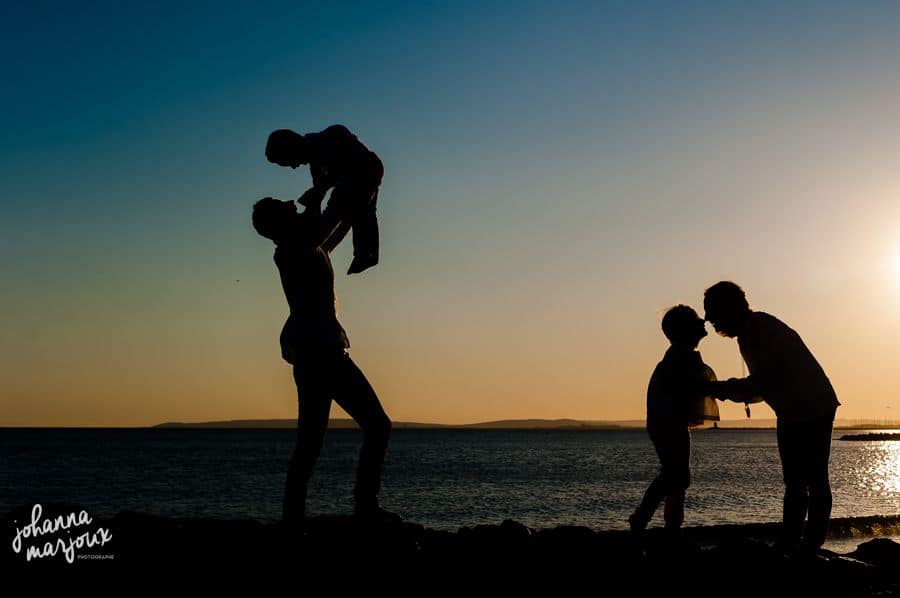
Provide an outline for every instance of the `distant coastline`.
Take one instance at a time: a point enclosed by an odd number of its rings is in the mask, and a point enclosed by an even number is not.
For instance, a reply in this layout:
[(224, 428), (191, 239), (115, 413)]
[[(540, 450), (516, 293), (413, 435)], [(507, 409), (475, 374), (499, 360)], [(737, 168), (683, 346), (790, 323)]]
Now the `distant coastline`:
[[(527, 419), (523, 420), (502, 420), (459, 425), (416, 422), (393, 422), (393, 429), (434, 429), (459, 430), (463, 429), (484, 430), (595, 430), (634, 429), (644, 427), (644, 422), (640, 420), (614, 421), (587, 421), (568, 419), (545, 420), (541, 419)], [(283, 429), (296, 427), (296, 419), (271, 419), (269, 420), (234, 420), (186, 423), (182, 422), (167, 422), (152, 427), (156, 428), (175, 429)], [(351, 419), (331, 419), (328, 426), (333, 429), (356, 429), (358, 425)]]
[[(538, 430), (561, 431), (596, 430), (642, 430), (645, 426), (645, 420), (580, 420), (564, 418), (560, 419), (521, 419), (501, 420), (463, 424), (449, 424), (397, 421), (393, 422), (393, 429), (398, 430)], [(254, 419), (193, 422), (168, 422), (147, 426), (100, 425), (94, 426), (16, 426), (0, 425), (0, 429), (162, 429), (168, 430), (183, 429), (220, 429), (224, 430), (243, 429), (292, 429), (296, 427), (296, 419)], [(776, 428), (776, 420), (772, 418), (751, 420), (737, 419), (717, 422), (717, 429), (711, 426), (693, 429), (699, 432), (715, 432), (719, 430), (763, 430)], [(877, 422), (838, 419), (834, 425), (834, 430), (850, 430), (869, 431), (873, 430), (900, 431), (900, 422), (890, 421)], [(355, 422), (348, 418), (330, 419), (329, 429), (357, 429)], [(876, 438), (863, 438), (869, 441)]]
[(865, 433), (863, 434), (850, 434), (841, 436), (840, 440), (851, 441), (900, 441), (900, 433)]
[[(393, 429), (452, 430), (629, 430), (642, 429), (645, 425), (645, 420), (586, 420), (564, 419), (524, 419), (520, 420), (501, 420), (468, 424), (443, 424), (419, 422), (394, 422)], [(165, 429), (288, 429), (296, 427), (296, 419), (269, 419), (267, 420), (235, 420), (200, 422), (167, 422), (151, 427)], [(728, 420), (718, 422), (718, 430), (744, 430), (775, 429), (776, 419)], [(889, 430), (900, 429), (900, 422), (888, 422), (881, 424), (858, 424), (838, 420), (834, 429), (845, 430)], [(333, 429), (357, 429), (356, 423), (351, 419), (331, 419), (328, 426)], [(713, 431), (712, 426), (699, 429)]]

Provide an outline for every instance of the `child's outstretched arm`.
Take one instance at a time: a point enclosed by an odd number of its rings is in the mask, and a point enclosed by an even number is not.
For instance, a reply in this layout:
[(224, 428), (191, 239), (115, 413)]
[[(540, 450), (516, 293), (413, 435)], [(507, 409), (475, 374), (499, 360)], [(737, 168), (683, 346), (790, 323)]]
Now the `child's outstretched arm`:
[(716, 398), (723, 400), (729, 400), (741, 403), (756, 403), (764, 400), (752, 375), (745, 378), (733, 378), (723, 381), (711, 383), (711, 394)]

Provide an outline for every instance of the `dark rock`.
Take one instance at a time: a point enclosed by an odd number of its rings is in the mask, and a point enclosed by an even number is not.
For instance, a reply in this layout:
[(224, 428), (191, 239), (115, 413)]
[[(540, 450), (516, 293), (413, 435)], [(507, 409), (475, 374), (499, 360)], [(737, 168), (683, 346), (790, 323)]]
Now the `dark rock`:
[[(867, 541), (848, 557), (825, 551), (785, 555), (772, 548), (772, 533), (778, 528), (769, 524), (687, 528), (676, 541), (657, 528), (648, 531), (638, 548), (627, 531), (595, 531), (586, 527), (566, 526), (536, 531), (510, 519), (498, 525), (482, 525), (453, 532), (428, 529), (420, 525), (391, 519), (373, 521), (350, 517), (310, 517), (300, 529), (261, 522), (161, 517), (125, 511), (110, 519), (94, 523), (112, 528), (113, 540), (108, 550), (116, 559), (107, 562), (77, 561), (72, 566), (59, 558), (27, 563), (7, 547), (0, 558), (0, 567), (34, 575), (46, 570), (101, 572), (106, 568), (185, 573), (196, 576), (199, 570), (285, 574), (314, 573), (317, 578), (328, 572), (336, 582), (360, 583), (381, 579), (443, 580), (448, 584), (496, 582), (530, 584), (570, 584), (574, 587), (604, 587), (613, 595), (660, 594), (688, 586), (691, 596), (720, 594), (723, 588), (759, 595), (776, 595), (781, 591), (797, 595), (848, 596), (897, 595), (900, 591), (900, 544), (885, 539)], [(838, 520), (837, 530), (896, 525), (896, 518)], [(18, 511), (3, 519), (8, 536), (14, 521), (21, 525), (26, 511)], [(628, 591), (611, 591), (620, 585)]]
[(889, 539), (883, 538), (876, 538), (859, 545), (856, 550), (848, 555), (855, 559), (881, 567), (894, 568), (900, 575), (900, 544)]
[(520, 523), (510, 519), (506, 519), (501, 523), (500, 528), (502, 530), (510, 537), (514, 537), (520, 539), (524, 539), (528, 537), (532, 534), (532, 530)]

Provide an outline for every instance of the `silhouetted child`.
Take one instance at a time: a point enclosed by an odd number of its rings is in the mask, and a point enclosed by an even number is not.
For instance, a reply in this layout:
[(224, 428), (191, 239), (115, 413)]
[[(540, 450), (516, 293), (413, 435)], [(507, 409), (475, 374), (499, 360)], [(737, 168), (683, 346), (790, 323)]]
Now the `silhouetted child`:
[(377, 264), (379, 257), (379, 240), (376, 207), (378, 192), (384, 173), (382, 161), (343, 125), (333, 125), (320, 132), (302, 135), (287, 129), (276, 130), (269, 135), (265, 151), (268, 160), (282, 166), (295, 168), (302, 164), (309, 164), (313, 186), (304, 196), (307, 207), (315, 200), (321, 203), (329, 188), (334, 188), (324, 214), (325, 222), (334, 227), (330, 235), (334, 237), (333, 245), (340, 242), (352, 226), (354, 255), (348, 274), (359, 273)]
[(690, 437), (689, 426), (701, 424), (704, 420), (719, 420), (718, 409), (714, 400), (705, 396), (709, 381), (715, 381), (715, 374), (704, 362), (696, 349), (700, 340), (707, 335), (703, 321), (691, 307), (680, 305), (668, 309), (662, 321), (662, 331), (672, 344), (656, 367), (650, 379), (647, 395), (647, 430), (661, 463), (660, 472), (647, 489), (639, 506), (629, 518), (630, 530), (637, 535), (646, 528), (660, 502), (665, 501), (664, 517), (666, 529), (672, 539), (677, 539), (684, 517), (685, 492), (690, 483)]

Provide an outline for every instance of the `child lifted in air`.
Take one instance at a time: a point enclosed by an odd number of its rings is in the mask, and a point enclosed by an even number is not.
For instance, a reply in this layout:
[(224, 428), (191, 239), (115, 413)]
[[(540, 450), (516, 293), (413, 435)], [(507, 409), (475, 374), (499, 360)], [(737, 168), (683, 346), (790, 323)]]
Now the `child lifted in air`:
[(329, 235), (334, 246), (340, 242), (352, 226), (354, 256), (347, 273), (352, 274), (361, 272), (377, 264), (379, 259), (379, 238), (376, 211), (378, 192), (384, 173), (382, 161), (343, 125), (333, 125), (322, 131), (302, 135), (287, 129), (276, 130), (269, 135), (265, 151), (268, 161), (282, 166), (294, 168), (309, 163), (313, 187), (303, 194), (302, 203), (308, 207), (312, 204), (321, 203), (329, 189), (333, 189), (327, 206), (323, 214), (323, 223), (332, 229)]

